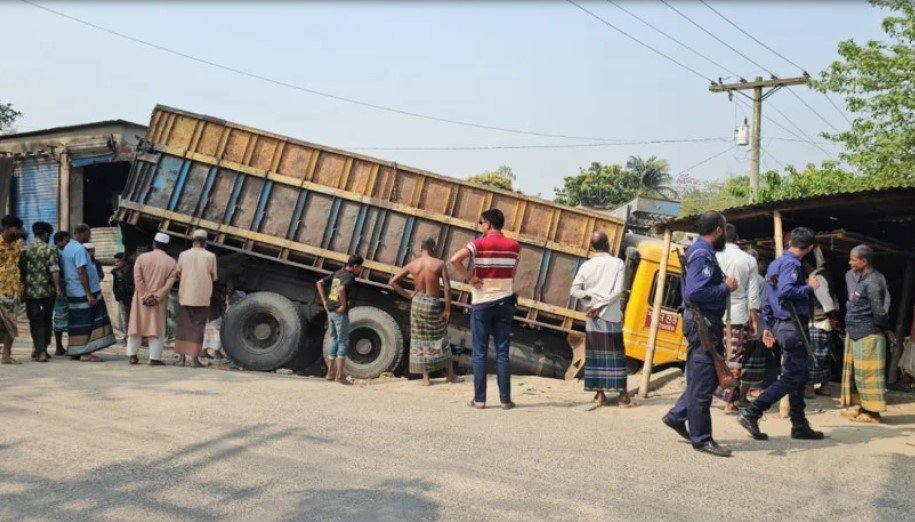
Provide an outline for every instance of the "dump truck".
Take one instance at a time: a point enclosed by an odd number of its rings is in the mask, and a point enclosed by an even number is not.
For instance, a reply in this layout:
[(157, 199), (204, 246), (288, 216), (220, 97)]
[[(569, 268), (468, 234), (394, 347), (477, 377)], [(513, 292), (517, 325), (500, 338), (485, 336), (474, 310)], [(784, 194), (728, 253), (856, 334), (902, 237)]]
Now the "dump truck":
[[(371, 378), (401, 369), (409, 342), (409, 304), (391, 291), (388, 278), (419, 254), (419, 245), (426, 236), (436, 238), (440, 256), (446, 258), (479, 235), (478, 218), (485, 209), (499, 208), (506, 216), (504, 232), (522, 244), (515, 285), (518, 298), (510, 353), (513, 371), (552, 377), (577, 375), (584, 361), (584, 312), (568, 291), (578, 268), (589, 257), (589, 238), (596, 229), (606, 231), (615, 253), (626, 252), (626, 353), (636, 361), (644, 356), (661, 243), (646, 238), (624, 242), (624, 222), (599, 211), (564, 206), (535, 197), (489, 187), (164, 106), (155, 107), (147, 135), (139, 147), (116, 215), (129, 254), (149, 247), (156, 231), (172, 235), (171, 255), (187, 247), (192, 229), (209, 231), (209, 247), (218, 255), (219, 286), (245, 295), (226, 309), (221, 332), (224, 349), (233, 361), (252, 370), (301, 369), (315, 363), (323, 353), (326, 317), (316, 291), (316, 281), (343, 266), (349, 255), (358, 254), (366, 259), (350, 314), (352, 329), (346, 371), (356, 378)], [(469, 322), (471, 287), (453, 281), (453, 310), (448, 335), (459, 366), (469, 367), (472, 343)], [(666, 299), (655, 362), (683, 361), (685, 349), (673, 301)], [(672, 261), (669, 274), (674, 278), (680, 268)]]

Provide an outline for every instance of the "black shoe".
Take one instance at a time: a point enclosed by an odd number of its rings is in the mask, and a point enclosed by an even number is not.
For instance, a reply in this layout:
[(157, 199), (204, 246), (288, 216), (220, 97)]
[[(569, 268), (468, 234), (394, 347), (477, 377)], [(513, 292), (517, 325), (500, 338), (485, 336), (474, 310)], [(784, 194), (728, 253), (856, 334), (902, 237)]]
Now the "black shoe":
[(720, 457), (732, 457), (732, 451), (719, 445), (715, 441), (711, 441), (704, 444), (698, 446), (694, 445), (693, 448), (697, 451)]
[(675, 431), (683, 438), (688, 441), (691, 441), (690, 436), (686, 426), (685, 422), (677, 422), (671, 421), (666, 415), (662, 418), (662, 422), (667, 426)]
[(740, 409), (745, 409), (749, 407), (752, 403), (748, 401), (744, 400), (740, 400), (735, 402), (735, 405)]
[(825, 436), (823, 432), (813, 430), (807, 423), (792, 426), (791, 435), (791, 439), (806, 440), (821, 440), (825, 438)]
[(760, 431), (759, 424), (759, 418), (750, 414), (745, 410), (738, 416), (737, 421), (741, 426), (747, 430), (754, 440), (768, 440), (768, 435)]

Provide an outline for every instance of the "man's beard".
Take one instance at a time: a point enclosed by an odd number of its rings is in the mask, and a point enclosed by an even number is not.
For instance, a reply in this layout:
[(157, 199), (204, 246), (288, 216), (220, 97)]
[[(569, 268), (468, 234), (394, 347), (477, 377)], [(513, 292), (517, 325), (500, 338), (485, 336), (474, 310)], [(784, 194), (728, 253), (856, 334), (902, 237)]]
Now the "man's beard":
[(714, 240), (712, 244), (713, 249), (717, 252), (720, 252), (724, 250), (726, 245), (726, 239), (724, 235), (721, 235)]

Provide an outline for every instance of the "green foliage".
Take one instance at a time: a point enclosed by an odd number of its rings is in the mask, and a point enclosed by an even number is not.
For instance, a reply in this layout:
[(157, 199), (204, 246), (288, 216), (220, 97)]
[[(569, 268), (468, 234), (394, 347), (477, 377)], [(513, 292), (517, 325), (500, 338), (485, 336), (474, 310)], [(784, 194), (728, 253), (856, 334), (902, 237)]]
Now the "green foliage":
[(861, 45), (851, 39), (838, 43), (840, 59), (832, 63), (811, 86), (822, 92), (832, 92), (845, 96), (846, 107), (855, 115), (850, 129), (834, 134), (824, 134), (824, 137), (843, 144), (846, 150), (839, 157), (876, 183), (887, 185), (915, 182), (915, 4), (910, 0), (870, 0), (874, 6), (889, 9), (892, 13), (884, 19), (882, 26), (888, 41), (871, 40)]
[(638, 156), (630, 156), (626, 163), (626, 168), (638, 177), (640, 185), (637, 195), (657, 198), (674, 200), (678, 199), (678, 193), (670, 185), (672, 178), (668, 161), (652, 156), (646, 160)]
[(733, 176), (722, 182), (693, 182), (686, 186), (681, 182), (677, 184), (681, 187), (681, 195), (680, 216), (699, 214), (708, 210), (719, 210), (746, 205), (750, 199), (749, 176)]
[(514, 191), (513, 183), (516, 177), (511, 168), (507, 166), (501, 166), (494, 171), (486, 171), (469, 177), (468, 181), (485, 185), (505, 190)]
[(587, 169), (582, 169), (577, 176), (565, 177), (563, 187), (554, 189), (556, 203), (572, 206), (584, 206), (601, 209), (611, 209), (632, 199), (640, 187), (639, 176), (617, 164), (604, 165), (594, 161)]
[(587, 169), (581, 169), (578, 175), (564, 178), (562, 187), (554, 189), (556, 202), (572, 206), (580, 205), (600, 209), (611, 209), (639, 196), (669, 199), (677, 199), (677, 191), (670, 186), (672, 179), (667, 161), (653, 156), (647, 159), (636, 156), (631, 156), (624, 167), (618, 164), (602, 164), (594, 161)]
[(10, 103), (3, 104), (5, 103), (0, 102), (0, 132), (6, 129), (16, 121), (22, 114), (14, 109)]

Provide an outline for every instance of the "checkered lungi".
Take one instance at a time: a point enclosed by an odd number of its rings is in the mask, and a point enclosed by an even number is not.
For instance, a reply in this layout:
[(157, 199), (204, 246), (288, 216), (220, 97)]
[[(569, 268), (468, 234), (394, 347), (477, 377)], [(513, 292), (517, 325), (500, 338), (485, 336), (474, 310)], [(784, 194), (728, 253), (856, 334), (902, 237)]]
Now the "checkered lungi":
[(413, 296), (411, 307), (411, 330), (409, 368), (410, 373), (418, 374), (426, 372), (434, 372), (445, 368), (451, 361), (451, 351), (447, 331), (447, 324), (442, 317), (444, 306), (442, 299), (424, 294), (418, 293)]
[(882, 333), (876, 333), (854, 341), (846, 335), (844, 362), (841, 387), (841, 402), (842, 406), (860, 405), (863, 409), (877, 413), (886, 411), (885, 390), (885, 371), (886, 339)]
[(589, 391), (623, 391), (627, 389), (627, 364), (621, 322), (611, 322), (598, 318), (588, 318), (586, 325), (586, 342), (584, 374), (584, 390)]
[[(742, 370), (745, 357), (745, 352), (749, 330), (748, 325), (731, 325), (731, 340), (733, 348), (732, 354), (728, 362), (728, 367), (740, 371), (742, 379)], [(715, 392), (715, 396), (727, 402), (735, 402), (741, 381), (738, 381), (736, 387), (727, 389), (718, 388)]]
[(808, 364), (809, 374), (808, 382), (810, 384), (827, 383), (831, 376), (830, 355), (830, 347), (837, 332), (823, 330), (810, 325), (809, 330), (810, 345), (816, 362), (816, 367), (812, 362)]

